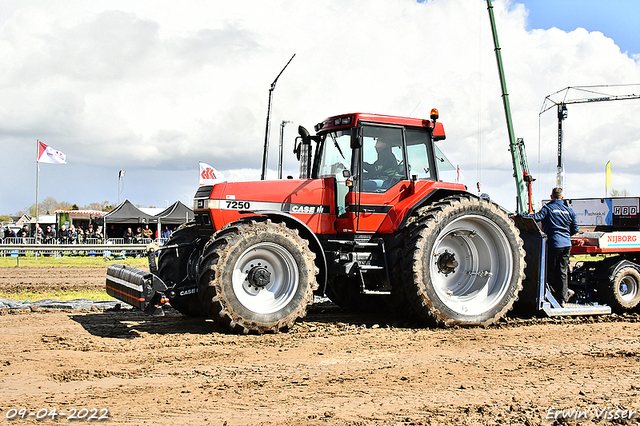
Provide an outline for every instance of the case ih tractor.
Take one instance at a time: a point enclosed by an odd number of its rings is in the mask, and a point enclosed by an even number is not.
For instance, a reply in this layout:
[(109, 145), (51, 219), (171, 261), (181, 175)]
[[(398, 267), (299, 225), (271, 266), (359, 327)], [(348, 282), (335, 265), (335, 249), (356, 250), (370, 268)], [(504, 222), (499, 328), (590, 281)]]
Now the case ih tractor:
[(496, 204), (467, 192), (465, 185), (441, 181), (441, 166), (447, 163), (435, 143), (446, 138), (435, 108), (430, 120), (358, 113), (334, 116), (316, 125), (314, 136), (301, 126), (294, 150), (300, 162), (299, 179), (222, 183), (199, 187), (194, 198), (195, 221), (181, 226), (160, 250), (157, 269), (153, 253), (149, 256), (151, 273), (120, 265), (108, 267), (107, 293), (147, 312), (159, 311), (166, 300), (185, 316), (209, 316), (234, 333), (256, 333), (284, 331), (305, 315), (314, 295), (326, 295), (336, 304), (355, 309), (375, 309), (390, 301), (399, 309), (437, 324), (484, 325), (500, 319), (512, 306), (521, 289), (525, 264), (520, 233), (504, 210)]

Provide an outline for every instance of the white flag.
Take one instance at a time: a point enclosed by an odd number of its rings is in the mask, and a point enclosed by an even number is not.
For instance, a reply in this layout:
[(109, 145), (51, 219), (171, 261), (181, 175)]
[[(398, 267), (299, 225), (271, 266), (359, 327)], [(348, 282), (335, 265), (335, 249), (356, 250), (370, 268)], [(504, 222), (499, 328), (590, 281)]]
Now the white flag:
[(60, 151), (58, 151), (47, 145), (39, 141), (38, 142), (38, 157), (37, 162), (57, 164), (66, 164), (66, 155)]
[(201, 162), (199, 164), (200, 171), (199, 186), (218, 183), (226, 181), (224, 175), (211, 166), (205, 163)]

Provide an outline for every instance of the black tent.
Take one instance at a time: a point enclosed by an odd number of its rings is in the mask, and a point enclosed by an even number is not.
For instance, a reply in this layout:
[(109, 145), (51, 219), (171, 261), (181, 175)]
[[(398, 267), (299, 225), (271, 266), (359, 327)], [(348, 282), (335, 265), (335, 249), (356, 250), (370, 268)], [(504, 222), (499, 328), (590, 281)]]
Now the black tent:
[(160, 228), (162, 224), (163, 225), (180, 225), (187, 222), (194, 220), (194, 215), (193, 211), (181, 202), (177, 201), (155, 216)]
[(110, 224), (140, 224), (157, 223), (157, 218), (142, 211), (136, 207), (127, 199), (110, 212), (102, 217), (102, 220), (105, 225)]
[(123, 230), (130, 226), (135, 231), (138, 226), (146, 224), (155, 224), (159, 220), (154, 216), (150, 215), (142, 211), (136, 207), (127, 199), (109, 213), (99, 218), (96, 218), (96, 223), (103, 226), (103, 233), (106, 234), (106, 238), (120, 238), (123, 234)]
[(193, 211), (179, 201), (177, 201), (156, 215), (151, 215), (142, 211), (127, 199), (109, 213), (96, 219), (97, 224), (103, 226), (103, 232), (106, 232), (108, 238), (118, 238), (122, 236), (124, 231), (127, 227), (131, 227), (135, 233), (137, 227), (142, 227), (147, 224), (151, 225), (156, 224), (158, 225), (149, 227), (153, 230), (160, 230), (162, 226), (167, 226), (174, 227), (190, 221), (194, 219)]

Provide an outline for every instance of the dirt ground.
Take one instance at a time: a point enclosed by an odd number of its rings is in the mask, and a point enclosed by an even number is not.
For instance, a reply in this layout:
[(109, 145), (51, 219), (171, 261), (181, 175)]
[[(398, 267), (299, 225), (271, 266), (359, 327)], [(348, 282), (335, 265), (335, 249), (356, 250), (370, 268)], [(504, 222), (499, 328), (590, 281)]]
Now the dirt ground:
[[(0, 421), (18, 424), (53, 423), (50, 415), (40, 422), (34, 417), (57, 410), (56, 422), (86, 423), (91, 414), (108, 417), (108, 424), (211, 425), (442, 425), (637, 424), (640, 407), (640, 316), (558, 319), (528, 319), (508, 318), (489, 328), (422, 329), (377, 315), (354, 315), (327, 304), (312, 306), (308, 316), (287, 333), (253, 336), (228, 335), (209, 321), (185, 318), (172, 311), (163, 317), (151, 317), (130, 310), (106, 311), (0, 310)], [(0, 268), (0, 286), (103, 286), (104, 268), (37, 270), (25, 268)], [(66, 417), (83, 414), (90, 410), (84, 419), (73, 421)], [(17, 411), (26, 408), (23, 420)]]
[(105, 284), (106, 268), (96, 267), (79, 267), (75, 268), (65, 267), (51, 267), (47, 268), (35, 267), (0, 267), (0, 291), (5, 292), (34, 291), (45, 291), (51, 289), (58, 289), (68, 291), (95, 288), (103, 289)]

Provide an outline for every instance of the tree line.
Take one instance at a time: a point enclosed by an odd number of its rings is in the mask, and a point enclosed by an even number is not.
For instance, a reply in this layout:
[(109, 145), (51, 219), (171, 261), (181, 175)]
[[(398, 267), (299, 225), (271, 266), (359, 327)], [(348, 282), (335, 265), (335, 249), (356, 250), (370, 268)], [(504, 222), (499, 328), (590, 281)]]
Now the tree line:
[[(53, 197), (48, 197), (38, 203), (38, 214), (53, 214), (54, 211), (59, 210), (93, 210), (107, 212), (112, 211), (116, 206), (109, 202), (110, 201), (95, 202), (90, 203), (84, 206), (79, 206), (75, 203), (71, 203), (66, 201), (58, 201)], [(24, 214), (34, 217), (36, 214), (36, 205), (34, 202), (33, 204), (16, 213), (11, 216), (21, 216)], [(1, 215), (0, 218), (7, 217), (9, 215)], [(0, 219), (3, 223), (4, 220)]]

